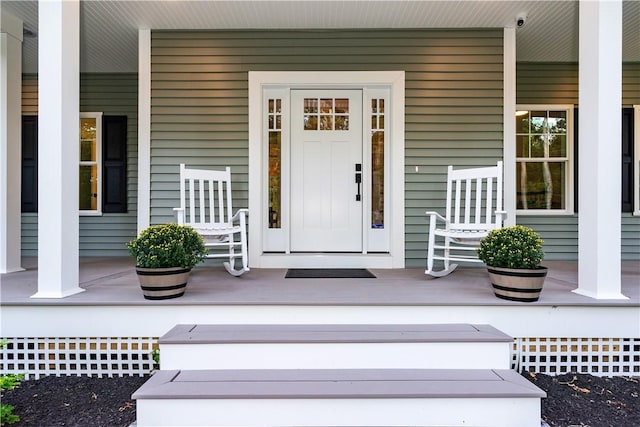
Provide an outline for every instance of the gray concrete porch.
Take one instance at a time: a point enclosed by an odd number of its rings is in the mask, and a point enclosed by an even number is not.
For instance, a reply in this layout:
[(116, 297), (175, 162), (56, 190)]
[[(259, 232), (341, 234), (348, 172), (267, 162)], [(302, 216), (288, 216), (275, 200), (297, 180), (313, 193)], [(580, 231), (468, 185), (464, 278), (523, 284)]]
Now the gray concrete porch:
[(223, 267), (202, 265), (193, 269), (185, 295), (176, 299), (160, 301), (145, 300), (140, 290), (132, 258), (80, 258), (80, 285), (86, 291), (61, 299), (40, 299), (30, 298), (37, 292), (37, 258), (23, 259), (25, 271), (1, 275), (0, 305), (141, 305), (346, 305), (401, 305), (514, 306), (640, 306), (640, 261), (626, 261), (622, 262), (622, 292), (629, 300), (597, 300), (571, 292), (578, 287), (577, 262), (557, 261), (545, 261), (549, 271), (539, 302), (530, 303), (510, 302), (495, 297), (485, 268), (459, 268), (447, 277), (436, 279), (427, 278), (423, 269), (370, 269), (377, 278), (371, 279), (285, 279), (286, 269), (254, 269), (239, 278), (230, 276)]

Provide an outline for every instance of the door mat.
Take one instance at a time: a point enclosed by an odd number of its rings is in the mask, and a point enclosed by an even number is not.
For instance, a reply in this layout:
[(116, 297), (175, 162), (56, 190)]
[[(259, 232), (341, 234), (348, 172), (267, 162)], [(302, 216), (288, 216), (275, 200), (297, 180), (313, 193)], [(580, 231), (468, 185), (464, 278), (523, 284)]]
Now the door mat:
[(366, 269), (288, 269), (285, 278), (375, 278), (376, 276)]

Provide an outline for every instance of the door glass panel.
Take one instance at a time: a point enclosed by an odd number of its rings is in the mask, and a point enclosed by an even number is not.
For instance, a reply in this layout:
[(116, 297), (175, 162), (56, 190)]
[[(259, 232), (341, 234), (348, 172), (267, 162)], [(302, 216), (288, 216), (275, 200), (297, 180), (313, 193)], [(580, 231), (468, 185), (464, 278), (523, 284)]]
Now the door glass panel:
[(382, 99), (372, 99), (371, 118), (371, 162), (371, 169), (372, 173), (371, 182), (371, 227), (375, 229), (384, 229), (384, 129), (384, 104)]
[(320, 104), (320, 108), (321, 108), (320, 112), (324, 114), (329, 114), (333, 113), (333, 99), (321, 99)]
[(317, 116), (313, 115), (314, 116), (306, 115), (304, 117), (304, 129), (307, 130), (317, 130), (318, 128), (318, 123)]
[(333, 130), (333, 116), (321, 115), (320, 120), (320, 130)]
[(304, 112), (307, 113), (317, 113), (318, 111), (318, 100), (314, 98), (305, 98), (304, 103)]
[(281, 198), (281, 190), (282, 186), (281, 179), (281, 155), (282, 139), (281, 116), (281, 99), (269, 100), (269, 115), (268, 119), (269, 133), (268, 173), (269, 199), (269, 205), (268, 220), (269, 228), (281, 228), (282, 215)]
[(349, 100), (347, 99), (335, 99), (335, 113), (338, 114), (348, 114), (349, 112)]
[(304, 98), (304, 130), (349, 130), (349, 99), (341, 98)]
[(335, 130), (348, 130), (349, 128), (349, 121), (348, 116), (335, 116)]

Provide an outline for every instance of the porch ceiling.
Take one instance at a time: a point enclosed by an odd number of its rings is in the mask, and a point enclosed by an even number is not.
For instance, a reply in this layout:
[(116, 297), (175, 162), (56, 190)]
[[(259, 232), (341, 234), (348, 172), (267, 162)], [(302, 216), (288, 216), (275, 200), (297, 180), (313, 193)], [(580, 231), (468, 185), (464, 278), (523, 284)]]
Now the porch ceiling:
[[(527, 14), (526, 25), (517, 32), (517, 61), (577, 62), (578, 58), (578, 21), (579, 1), (485, 1), (481, 0), (447, 1), (311, 0), (285, 1), (267, 0), (227, 1), (221, 0), (199, 1), (134, 1), (101, 0), (81, 2), (81, 72), (135, 72), (137, 68), (137, 28), (166, 29), (349, 29), (434, 28), (498, 28), (513, 26), (516, 16), (523, 12)], [(1, 8), (25, 21), (25, 29), (34, 34), (25, 38), (23, 46), (23, 72), (37, 73), (38, 1), (7, 1), (3, 0)], [(623, 62), (640, 62), (640, 1), (626, 0), (623, 4)]]

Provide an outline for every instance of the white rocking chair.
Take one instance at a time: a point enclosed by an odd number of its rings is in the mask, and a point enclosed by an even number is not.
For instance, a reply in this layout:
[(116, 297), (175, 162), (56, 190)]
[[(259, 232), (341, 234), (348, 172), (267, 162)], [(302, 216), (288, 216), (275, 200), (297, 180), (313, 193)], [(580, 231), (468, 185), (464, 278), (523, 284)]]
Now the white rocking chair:
[[(502, 227), (506, 214), (502, 209), (502, 164), (500, 160), (495, 167), (489, 167), (454, 170), (452, 166), (448, 166), (446, 212), (444, 217), (433, 211), (425, 212), (429, 217), (429, 231), (426, 274), (435, 277), (444, 277), (456, 269), (457, 265), (450, 261), (481, 263), (476, 253), (480, 240), (487, 235), (490, 230)], [(444, 268), (438, 271), (434, 271), (434, 260), (444, 260)], [(436, 244), (436, 237), (444, 239), (444, 243)], [(437, 226), (438, 220), (442, 223), (441, 228)]]
[[(228, 248), (228, 253), (220, 252), (210, 252), (207, 258), (229, 258), (229, 262), (223, 262), (226, 269), (232, 276), (239, 276), (248, 271), (247, 230), (247, 209), (240, 209), (232, 216), (231, 172), (229, 166), (223, 171), (192, 169), (186, 168), (184, 164), (180, 164), (180, 208), (174, 208), (178, 224), (191, 226), (203, 236), (206, 247), (211, 249)], [(235, 268), (235, 258), (241, 258), (242, 263), (241, 268)], [(233, 237), (238, 233), (241, 240), (237, 241)], [(236, 252), (238, 246), (240, 251)]]

